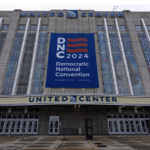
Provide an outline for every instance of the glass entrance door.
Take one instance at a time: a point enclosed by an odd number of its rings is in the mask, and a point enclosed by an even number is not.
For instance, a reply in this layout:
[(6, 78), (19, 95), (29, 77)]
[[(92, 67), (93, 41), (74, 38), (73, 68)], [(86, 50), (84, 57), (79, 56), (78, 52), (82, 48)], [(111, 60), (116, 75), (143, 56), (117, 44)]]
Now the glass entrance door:
[(5, 122), (4, 120), (0, 120), (0, 134), (3, 134), (4, 130)]
[(129, 120), (124, 120), (125, 126), (125, 130), (126, 134), (130, 134), (130, 131)]
[(28, 134), (37, 134), (38, 128), (38, 120), (28, 120), (27, 133)]
[(124, 120), (118, 120), (119, 122), (119, 126), (120, 134), (124, 134), (125, 133), (125, 129)]
[(34, 121), (30, 120), (29, 119), (28, 124), (27, 134), (32, 134), (32, 130), (33, 122)]
[(33, 122), (33, 127), (32, 134), (37, 134), (38, 130), (38, 122), (39, 121), (35, 120)]
[[(14, 118), (16, 119), (0, 119), (0, 134), (24, 134), (22, 133), (27, 134), (37, 134), (38, 132), (38, 125), (39, 119), (18, 119)], [(56, 121), (55, 126), (57, 126), (57, 122)], [(57, 127), (56, 130), (57, 132)]]
[(114, 134), (119, 134), (119, 133), (118, 120), (113, 120), (113, 124)]
[[(133, 114), (128, 115), (126, 114), (119, 114), (117, 115), (110, 114), (106, 115), (108, 116), (108, 128), (109, 134), (148, 134), (148, 130), (147, 121), (149, 121), (150, 123), (150, 119), (149, 117), (148, 119), (149, 115), (137, 114), (133, 115)], [(114, 116), (116, 117), (113, 117)]]
[(130, 133), (133, 134), (137, 133), (136, 132), (135, 123), (133, 119), (131, 120), (129, 120), (130, 129)]
[(11, 129), (11, 134), (15, 134), (16, 121), (14, 120), (15, 121), (11, 121), (11, 128), (10, 131)]
[(111, 134), (119, 134), (118, 121), (119, 120), (113, 120), (115, 119), (111, 120), (112, 119), (108, 120), (108, 126), (110, 135)]
[(15, 135), (16, 134), (20, 134), (21, 130), (21, 122), (22, 124), (21, 120), (17, 120), (16, 123)]
[(147, 134), (147, 128), (146, 121), (144, 120), (140, 120), (141, 124), (142, 132), (143, 134)]
[(136, 131), (137, 133), (138, 135), (138, 133), (141, 134), (141, 125), (139, 120), (135, 120)]
[(27, 120), (24, 120), (22, 121), (21, 134), (25, 133), (23, 134), (26, 134), (27, 130), (26, 132), (27, 128)]
[(49, 125), (49, 134), (59, 134), (59, 119), (54, 118), (50, 118)]
[(109, 134), (113, 134), (113, 121), (112, 120), (108, 120), (108, 124)]
[(4, 134), (9, 134), (10, 130), (11, 122), (10, 120), (6, 120), (4, 130)]

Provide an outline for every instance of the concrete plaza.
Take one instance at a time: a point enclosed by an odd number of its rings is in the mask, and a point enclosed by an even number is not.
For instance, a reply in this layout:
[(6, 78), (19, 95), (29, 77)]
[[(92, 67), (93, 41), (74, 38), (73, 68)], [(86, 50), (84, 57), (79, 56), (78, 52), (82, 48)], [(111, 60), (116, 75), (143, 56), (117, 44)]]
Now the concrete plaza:
[(95, 136), (94, 135), (93, 140), (87, 140), (86, 141), (85, 136), (38, 136), (25, 136), (23, 141), (22, 136), (11, 136), (9, 142), (8, 140), (8, 136), (0, 136), (0, 150), (150, 150), (150, 136), (144, 135), (140, 135), (141, 140), (138, 139), (140, 138), (136, 135), (127, 135), (127, 139), (126, 140), (124, 136), (117, 135), (113, 136), (109, 135), (111, 136)]

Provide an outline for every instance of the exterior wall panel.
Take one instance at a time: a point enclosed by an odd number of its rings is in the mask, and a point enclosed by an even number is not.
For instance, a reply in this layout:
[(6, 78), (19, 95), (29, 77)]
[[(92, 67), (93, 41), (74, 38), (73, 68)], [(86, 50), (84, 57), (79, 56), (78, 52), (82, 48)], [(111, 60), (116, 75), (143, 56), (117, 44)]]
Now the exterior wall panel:
[[(104, 93), (104, 87), (103, 83), (104, 81), (102, 74), (102, 66), (100, 57), (101, 57), (100, 53), (99, 52), (98, 33), (96, 30), (96, 26), (99, 25), (103, 25), (103, 18), (106, 17), (108, 25), (114, 25), (114, 18), (110, 18), (110, 13), (109, 11), (107, 17), (105, 16), (104, 12), (100, 12), (103, 14), (102, 17), (89, 17), (88, 13), (92, 11), (95, 16), (95, 11), (91, 10), (78, 10), (78, 17), (74, 19), (71, 19), (67, 18), (67, 10), (62, 10), (60, 11), (64, 13), (64, 17), (58, 17), (57, 15), (60, 10), (52, 10), (48, 12), (47, 12), (46, 16), (44, 16), (43, 12), (40, 11), (40, 15), (38, 17), (38, 11), (35, 12), (35, 17), (31, 16), (30, 19), (31, 19), (31, 23), (29, 24), (37, 24), (38, 22), (38, 18), (41, 17), (41, 24), (48, 24), (49, 28), (48, 32), (50, 32), (48, 35), (48, 41), (46, 51), (47, 52), (45, 58), (45, 68), (44, 72), (42, 88), (43, 93)], [(47, 69), (47, 65), (49, 49), (50, 33), (94, 33), (95, 39), (95, 50), (96, 54), (97, 66), (99, 82), (100, 87), (97, 89), (88, 89), (82, 88), (84, 89), (54, 88), (45, 88)], [(139, 39), (137, 33), (135, 29), (135, 25), (140, 25), (140, 20), (142, 16), (145, 20), (147, 26), (149, 22), (148, 16), (148, 14), (144, 12), (142, 13), (126, 11), (124, 13), (124, 18), (118, 18), (118, 21), (119, 25), (124, 25), (126, 24), (128, 31), (127, 29), (130, 39), (131, 37), (131, 43), (133, 47), (133, 51), (135, 54), (138, 67), (140, 71), (140, 75), (142, 78), (142, 84), (144, 85), (144, 89), (146, 89), (148, 95), (150, 88), (146, 82), (150, 78), (148, 74), (147, 70), (146, 70), (142, 73), (144, 68), (146, 69), (145, 64), (144, 56), (141, 47)], [(8, 61), (10, 57), (10, 54), (12, 46), (12, 41), (14, 40), (17, 26), (19, 22), (19, 24), (25, 24), (29, 15), (30, 10), (29, 12), (28, 10), (27, 15), (26, 17), (20, 17), (20, 10), (15, 10), (12, 14), (11, 10), (10, 12), (4, 11), (6, 12), (0, 12), (0, 15), (4, 17), (4, 23), (8, 22), (6, 23), (10, 24), (10, 26), (2, 52), (0, 60), (1, 66), (0, 64), (1, 72), (1, 81), (3, 81), (7, 66), (8, 66)], [(49, 13), (53, 11), (54, 13), (55, 11), (55, 16), (53, 17), (49, 16)], [(86, 12), (86, 16), (82, 18), (81, 14), (82, 12)], [(33, 78), (32, 81), (33, 83)], [(1, 87), (2, 89), (2, 84)]]

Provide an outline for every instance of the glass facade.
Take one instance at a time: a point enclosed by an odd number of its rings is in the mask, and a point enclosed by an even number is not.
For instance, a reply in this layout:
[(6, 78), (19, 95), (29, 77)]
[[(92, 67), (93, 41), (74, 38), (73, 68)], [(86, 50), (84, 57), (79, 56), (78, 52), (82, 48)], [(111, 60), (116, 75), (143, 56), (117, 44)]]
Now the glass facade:
[(146, 26), (148, 31), (150, 31), (150, 25), (149, 25), (147, 26)]
[(142, 48), (142, 49), (144, 53), (145, 58), (148, 69), (149, 73), (150, 71), (150, 47), (147, 39), (145, 33), (138, 33), (138, 37), (139, 37)]
[(42, 85), (44, 72), (45, 58), (46, 51), (47, 39), (48, 33), (44, 32), (41, 32), (39, 36), (38, 48), (36, 60), (35, 65), (34, 75), (33, 77), (32, 92), (30, 93), (35, 94), (42, 93)]
[(143, 31), (142, 26), (138, 25), (139, 26), (135, 26), (137, 32), (138, 31)]
[(48, 25), (41, 25), (41, 31), (47, 31), (48, 29)]
[(110, 40), (112, 52), (114, 62), (116, 74), (117, 82), (118, 84), (119, 94), (129, 94), (128, 81), (126, 75), (126, 73), (123, 61), (122, 59), (122, 55), (120, 49), (118, 38), (116, 33), (109, 33)]
[(7, 24), (3, 25), (2, 24), (2, 29), (0, 30), (4, 31), (8, 31), (9, 27), (9, 25)]
[(135, 95), (145, 94), (144, 93), (142, 85), (141, 80), (138, 69), (134, 55), (133, 50), (132, 48), (130, 39), (128, 33), (121, 33), (121, 35), (124, 47), (126, 57), (129, 70), (130, 74), (130, 76), (134, 92)]
[(36, 31), (37, 29), (37, 25), (30, 25), (29, 30), (30, 31)]
[(25, 27), (27, 27), (23, 24), (22, 24), (18, 26), (18, 31), (25, 31)]
[[(111, 48), (116, 76), (119, 94), (130, 94), (130, 88), (129, 90), (128, 80), (123, 59), (122, 52), (120, 48), (120, 44), (116, 30), (114, 25), (109, 25), (108, 28), (109, 35)], [(2, 95), (11, 95), (17, 67), (19, 58), (26, 25), (22, 24), (19, 24), (17, 30), (13, 43), (12, 48), (6, 69), (1, 92)], [(41, 25), (38, 43), (34, 69), (31, 90), (31, 94), (41, 94), (42, 92), (43, 80), (44, 76), (45, 62), (46, 53), (48, 37), (48, 25)], [(26, 43), (24, 50), (23, 57), (20, 69), (19, 76), (17, 84), (16, 94), (27, 94), (28, 83), (30, 72), (33, 54), (35, 39), (36, 37), (37, 25), (32, 24), (29, 26), (29, 30), (27, 34)], [(114, 84), (112, 70), (108, 48), (108, 45), (105, 32), (104, 31), (104, 25), (97, 25), (98, 36), (98, 40), (100, 52), (100, 58), (102, 71), (104, 90), (104, 94), (115, 94)], [(119, 28), (125, 52), (125, 54), (132, 84), (135, 95), (140, 95), (144, 94), (144, 88), (143, 90), (142, 82), (134, 54), (131, 41), (125, 25), (120, 25)], [(150, 71), (150, 46), (145, 33), (143, 31), (142, 26), (136, 24), (135, 28), (137, 32), (145, 58), (149, 73)], [(2, 25), (0, 33), (0, 57), (2, 52), (5, 41), (8, 28), (9, 30), (9, 25)], [(150, 25), (147, 25), (147, 30), (150, 31)]]
[(29, 77), (32, 60), (32, 56), (33, 54), (34, 44), (35, 40), (36, 32), (29, 32), (27, 37), (26, 44), (24, 52), (23, 60), (22, 62), (20, 74), (18, 84), (17, 90), (17, 94), (26, 94), (27, 90)]
[(98, 25), (97, 27), (97, 31), (104, 31), (104, 26), (102, 25)]
[(2, 25), (2, 30), (1, 28), (2, 31), (0, 33), (0, 57), (2, 52), (2, 51), (5, 41), (7, 33), (7, 31), (9, 27), (9, 25)]
[(8, 66), (7, 68), (5, 77), (1, 93), (3, 95), (11, 95), (11, 93), (14, 81), (16, 71), (19, 57), (22, 43), (23, 38), (24, 34), (23, 32), (17, 32), (15, 36), (15, 37), (11, 53), (9, 60)]
[(119, 27), (120, 31), (126, 31), (127, 30), (126, 27), (127, 26), (121, 25)]
[(100, 54), (101, 59), (102, 71), (104, 83), (104, 87), (105, 93), (110, 94), (114, 94), (113, 82), (112, 77), (111, 69), (110, 64), (109, 55), (108, 51), (106, 38), (105, 33), (98, 33), (99, 42)]
[(108, 31), (115, 31), (115, 26), (111, 25), (108, 26)]

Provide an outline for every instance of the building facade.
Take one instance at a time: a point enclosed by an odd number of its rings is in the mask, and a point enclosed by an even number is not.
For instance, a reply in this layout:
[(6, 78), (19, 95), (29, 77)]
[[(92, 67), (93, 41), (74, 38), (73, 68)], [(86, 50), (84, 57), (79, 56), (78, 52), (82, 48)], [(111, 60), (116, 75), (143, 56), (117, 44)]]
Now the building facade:
[(15, 10), (13, 11), (0, 11), (0, 106), (0, 134), (62, 134), (78, 134), (78, 129), (81, 128), (83, 136), (87, 130), (87, 126), (89, 126), (89, 131), (95, 135), (106, 134), (148, 134), (150, 127), (150, 31), (150, 12), (132, 12), (128, 10), (120, 12), (105, 12), (89, 10), (62, 10), (40, 11), (29, 11)]

